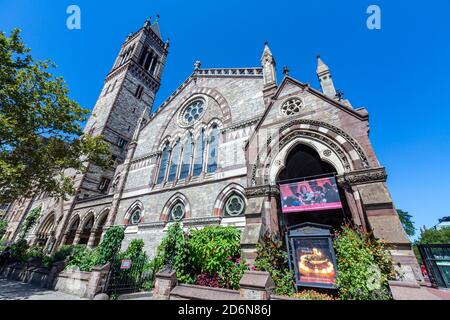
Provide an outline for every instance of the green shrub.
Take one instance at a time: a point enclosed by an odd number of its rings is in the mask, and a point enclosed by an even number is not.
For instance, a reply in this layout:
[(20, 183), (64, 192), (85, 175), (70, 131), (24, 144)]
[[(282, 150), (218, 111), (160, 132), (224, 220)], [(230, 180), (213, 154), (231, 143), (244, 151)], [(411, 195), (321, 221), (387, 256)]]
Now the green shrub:
[(221, 285), (226, 288), (231, 288), (235, 289), (239, 288), (239, 283), (242, 276), (247, 267), (240, 257), (240, 231), (233, 227), (213, 226), (198, 230), (192, 230), (189, 242), (189, 251), (192, 264), (197, 274), (202, 273), (208, 273), (211, 275), (218, 274), (220, 279)]
[(6, 232), (7, 231), (8, 225), (7, 221), (3, 220), (0, 220), (0, 240), (2, 239)]
[(165, 237), (159, 246), (155, 257), (148, 266), (153, 270), (154, 275), (164, 267), (169, 267), (176, 270), (177, 278), (180, 283), (186, 283), (190, 284), (194, 283), (194, 276), (193, 278), (194, 271), (189, 259), (188, 235), (184, 233), (180, 223), (175, 223), (170, 226)]
[(297, 299), (304, 300), (334, 300), (336, 299), (332, 296), (326, 294), (320, 293), (316, 291), (312, 290), (306, 290), (301, 292), (293, 294), (293, 296), (292, 297)]
[(73, 248), (73, 251), (68, 260), (67, 264), (66, 269), (76, 269), (80, 271), (84, 271), (89, 272), (95, 267), (99, 265), (100, 257), (98, 251), (94, 249), (90, 249), (85, 246), (77, 246)]
[(20, 239), (16, 241), (16, 242), (12, 244), (11, 249), (11, 259), (20, 262), (25, 262), (27, 259), (27, 251), (29, 247), (27, 241), (23, 239)]
[(26, 259), (28, 260), (38, 258), (36, 259), (43, 259), (45, 255), (43, 252), (43, 248), (39, 246), (35, 245), (34, 245), (27, 250), (26, 255)]
[(100, 265), (104, 265), (112, 260), (112, 259), (119, 251), (123, 240), (125, 236), (124, 229), (118, 225), (113, 227), (109, 228), (106, 232), (102, 241), (97, 249), (99, 258), (98, 262)]
[(260, 244), (257, 245), (257, 257), (255, 260), (254, 266), (256, 270), (269, 272), (276, 286), (275, 291), (276, 294), (286, 296), (292, 296), (295, 292), (294, 273), (290, 271), (287, 252), (283, 243), (275, 233), (266, 233)]
[(62, 245), (56, 252), (50, 256), (44, 256), (43, 259), (43, 266), (47, 268), (49, 268), (55, 263), (65, 261), (68, 257), (72, 256), (71, 255), (77, 247), (83, 247), (85, 246), (75, 245), (77, 246), (71, 245)]
[(338, 272), (336, 282), (339, 287), (340, 298), (346, 300), (386, 300), (390, 299), (390, 293), (388, 287), (388, 281), (391, 275), (391, 269), (387, 265), (389, 260), (388, 253), (384, 252), (384, 246), (374, 238), (363, 233), (344, 226), (335, 239), (334, 244), (336, 252), (338, 267)]

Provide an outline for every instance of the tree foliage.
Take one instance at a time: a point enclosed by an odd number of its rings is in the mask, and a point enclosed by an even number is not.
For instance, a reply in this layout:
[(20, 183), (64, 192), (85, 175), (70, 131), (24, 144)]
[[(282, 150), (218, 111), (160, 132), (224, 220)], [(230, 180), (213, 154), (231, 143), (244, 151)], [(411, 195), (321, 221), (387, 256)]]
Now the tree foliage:
[(21, 227), (18, 239), (20, 240), (24, 240), (28, 234), (31, 229), (35, 226), (38, 220), (41, 213), (41, 207), (37, 207), (37, 208), (32, 209), (25, 219), (25, 220)]
[(416, 233), (416, 229), (414, 225), (414, 221), (412, 219), (413, 217), (409, 213), (399, 209), (397, 212), (402, 225), (405, 231), (408, 236), (413, 237)]
[(80, 107), (77, 103), (69, 98), (69, 91), (63, 77), (56, 77), (49, 71), (56, 66), (49, 60), (35, 61), (20, 37), (20, 30), (14, 29), (9, 37), (0, 32), (0, 203), (7, 203), (21, 196), (30, 197), (38, 192), (48, 192), (51, 196), (64, 197), (74, 192), (72, 178), (63, 175), (65, 170), (70, 168), (78, 172), (87, 172), (89, 162), (106, 168), (111, 162), (109, 148), (101, 136), (93, 137), (89, 135), (83, 135), (82, 124), (86, 119), (89, 111)]
[(0, 240), (2, 239), (6, 232), (7, 231), (8, 225), (7, 221), (3, 220), (0, 220)]
[(431, 228), (433, 229), (429, 229), (422, 231), (422, 232), (419, 239), (418, 238), (417, 244), (450, 244), (450, 228), (445, 228), (439, 229)]

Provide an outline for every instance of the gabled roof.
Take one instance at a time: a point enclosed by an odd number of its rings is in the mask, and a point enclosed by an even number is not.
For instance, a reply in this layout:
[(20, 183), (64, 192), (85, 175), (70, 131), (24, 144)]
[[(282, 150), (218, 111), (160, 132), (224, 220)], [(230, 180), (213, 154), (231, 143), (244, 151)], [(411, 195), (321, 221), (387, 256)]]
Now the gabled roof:
[(161, 32), (160, 34), (160, 29), (158, 21), (156, 21), (151, 27), (151, 28), (156, 35), (161, 39), (162, 39)]
[(341, 110), (348, 113), (358, 119), (362, 121), (368, 120), (368, 115), (359, 113), (358, 110), (356, 110), (339, 101), (333, 99), (327, 96), (318, 90), (311, 87), (309, 84), (303, 83), (287, 75), (285, 75), (284, 79), (279, 87), (272, 97), (270, 104), (266, 108), (260, 120), (256, 126), (254, 131), (248, 140), (245, 146), (246, 150), (253, 139), (259, 130), (265, 119), (275, 102), (283, 91), (284, 88), (289, 82), (302, 88), (311, 94), (335, 106)]

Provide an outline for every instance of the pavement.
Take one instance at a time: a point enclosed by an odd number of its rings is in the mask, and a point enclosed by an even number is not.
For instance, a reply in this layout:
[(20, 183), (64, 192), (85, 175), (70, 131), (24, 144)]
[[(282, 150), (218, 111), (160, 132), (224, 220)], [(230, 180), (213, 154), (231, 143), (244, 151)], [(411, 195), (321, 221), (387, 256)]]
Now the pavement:
[(41, 288), (28, 284), (20, 282), (0, 279), (0, 301), (3, 300), (87, 300), (77, 296), (68, 294), (62, 292), (45, 289)]

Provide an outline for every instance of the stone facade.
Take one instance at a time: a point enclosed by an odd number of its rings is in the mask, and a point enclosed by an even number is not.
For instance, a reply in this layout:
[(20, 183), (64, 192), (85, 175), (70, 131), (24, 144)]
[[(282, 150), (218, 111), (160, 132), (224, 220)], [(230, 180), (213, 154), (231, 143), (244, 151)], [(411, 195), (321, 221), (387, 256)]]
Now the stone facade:
[[(103, 134), (109, 143), (117, 165), (106, 172), (92, 166), (90, 174), (73, 176), (79, 193), (68, 201), (62, 202), (44, 197), (14, 203), (8, 211), (15, 227), (32, 207), (43, 207), (42, 219), (31, 236), (46, 232), (47, 242), (52, 241), (51, 251), (65, 243), (77, 243), (82, 239), (94, 247), (98, 235), (111, 225), (123, 225), (126, 229), (125, 248), (132, 239), (144, 238), (146, 251), (153, 256), (170, 223), (180, 218), (185, 228), (212, 225), (231, 225), (243, 229), (242, 248), (248, 260), (254, 258), (256, 245), (266, 230), (279, 232), (280, 196), (277, 181), (291, 151), (298, 145), (306, 145), (316, 152), (321, 160), (335, 168), (339, 185), (345, 195), (349, 215), (354, 223), (386, 241), (395, 259), (411, 277), (420, 281), (421, 276), (408, 239), (402, 228), (386, 184), (387, 175), (376, 156), (369, 139), (369, 117), (366, 108), (356, 109), (336, 92), (329, 67), (319, 57), (317, 74), (323, 90), (318, 90), (285, 74), (281, 84), (277, 82), (274, 57), (266, 43), (259, 67), (203, 69), (197, 61), (194, 71), (155, 112), (151, 113), (154, 99), (159, 87), (169, 43), (161, 40), (158, 24), (146, 23), (144, 27), (127, 38), (113, 67), (86, 127), (86, 133)], [(91, 233), (85, 239), (86, 225)], [(52, 228), (46, 228), (50, 220)]]

